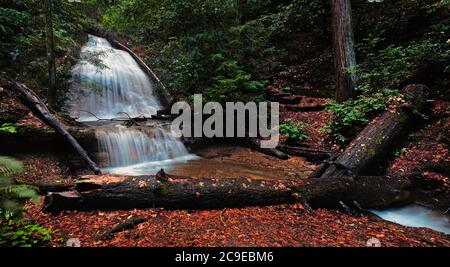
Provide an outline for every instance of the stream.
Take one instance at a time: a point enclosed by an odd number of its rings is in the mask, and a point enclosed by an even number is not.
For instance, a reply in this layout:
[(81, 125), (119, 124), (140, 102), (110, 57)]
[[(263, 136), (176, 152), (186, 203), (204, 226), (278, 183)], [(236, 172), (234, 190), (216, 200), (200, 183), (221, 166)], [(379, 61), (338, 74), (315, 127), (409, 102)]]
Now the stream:
[(413, 204), (398, 208), (394, 208), (380, 211), (376, 210), (370, 210), (375, 214), (385, 220), (390, 221), (402, 225), (412, 227), (424, 227), (432, 229), (446, 234), (450, 234), (450, 218), (440, 212), (432, 210), (423, 206)]
[[(137, 128), (133, 127), (128, 128), (117, 122), (111, 122), (101, 123), (101, 121), (120, 118), (150, 117), (163, 108), (157, 96), (153, 94), (153, 85), (150, 79), (127, 52), (113, 48), (106, 39), (89, 35), (87, 44), (81, 49), (81, 60), (72, 70), (72, 78), (70, 91), (65, 107), (70, 116), (87, 126), (95, 129), (98, 142), (98, 154), (102, 155), (106, 163), (102, 164), (102, 171), (106, 173), (126, 175), (145, 175), (154, 174), (162, 169), (176, 175), (186, 175), (194, 177), (244, 177), (258, 179), (280, 178), (286, 176), (292, 176), (292, 172), (304, 177), (308, 176), (302, 169), (286, 170), (288, 165), (271, 167), (264, 163), (264, 159), (257, 155), (245, 153), (242, 157), (229, 160), (226, 156), (215, 159), (202, 158), (189, 152), (185, 146), (169, 129), (170, 125), (146, 122), (144, 127)], [(450, 223), (448, 217), (439, 213), (417, 205), (411, 205), (401, 208), (391, 209), (383, 211), (371, 211), (384, 219), (406, 226), (417, 227), (425, 227), (450, 234)], [(247, 158), (253, 160), (250, 165)], [(295, 162), (291, 165), (299, 167)], [(94, 59), (100, 59), (101, 63)]]

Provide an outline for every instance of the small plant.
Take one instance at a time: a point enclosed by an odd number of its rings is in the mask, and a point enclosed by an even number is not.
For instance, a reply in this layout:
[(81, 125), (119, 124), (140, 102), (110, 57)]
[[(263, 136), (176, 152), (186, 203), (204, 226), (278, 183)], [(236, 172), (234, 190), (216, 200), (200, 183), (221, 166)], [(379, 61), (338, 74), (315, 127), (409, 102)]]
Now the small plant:
[(19, 173), (23, 171), (23, 167), (22, 163), (14, 159), (8, 157), (0, 156), (0, 207), (7, 218), (12, 217), (20, 217), (22, 209), (18, 201), (31, 198), (36, 200), (37, 196), (36, 191), (34, 187), (26, 185), (15, 184), (11, 176), (15, 174)]
[(399, 157), (403, 155), (407, 152), (407, 148), (401, 148), (403, 149), (399, 149), (394, 151), (394, 155), (395, 157)]
[(304, 129), (306, 125), (305, 123), (295, 123), (289, 120), (287, 120), (281, 124), (279, 125), (280, 132), (286, 139), (288, 143), (294, 143), (300, 141), (302, 141), (308, 138), (308, 136), (304, 131)]
[(39, 225), (29, 222), (31, 221), (21, 220), (5, 219), (0, 209), (0, 214), (2, 218), (0, 220), (0, 247), (24, 247), (41, 246), (47, 244), (51, 239), (51, 230)]
[(43, 245), (51, 239), (51, 235), (50, 230), (46, 228), (26, 220), (22, 220), (21, 217), (23, 210), (21, 203), (22, 200), (29, 199), (36, 199), (37, 197), (36, 191), (34, 187), (26, 185), (18, 185), (13, 182), (12, 175), (23, 171), (23, 167), (22, 163), (12, 158), (0, 156), (0, 247), (5, 246), (12, 246), (27, 247)]
[(333, 117), (330, 124), (322, 128), (321, 131), (328, 132), (339, 144), (344, 144), (358, 133), (376, 116), (385, 110), (389, 105), (392, 96), (399, 94), (394, 90), (387, 90), (387, 89), (382, 92), (367, 96), (361, 96), (353, 100), (349, 100), (343, 103), (337, 103), (333, 102), (327, 105), (327, 111), (333, 114)]
[(15, 125), (12, 123), (2, 123), (4, 124), (0, 125), (0, 132), (3, 132), (16, 133), (17, 130), (16, 129)]

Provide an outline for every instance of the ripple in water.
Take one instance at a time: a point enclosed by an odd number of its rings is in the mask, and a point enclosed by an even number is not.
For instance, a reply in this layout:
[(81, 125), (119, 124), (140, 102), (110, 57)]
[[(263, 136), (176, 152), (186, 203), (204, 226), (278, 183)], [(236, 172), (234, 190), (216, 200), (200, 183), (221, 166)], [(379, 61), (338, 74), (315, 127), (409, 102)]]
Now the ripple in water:
[(439, 212), (429, 209), (419, 205), (410, 205), (400, 208), (390, 209), (381, 211), (375, 210), (370, 211), (374, 213), (385, 220), (393, 222), (401, 225), (413, 227), (424, 227), (432, 229), (446, 234), (450, 234), (450, 220), (448, 216), (444, 215)]

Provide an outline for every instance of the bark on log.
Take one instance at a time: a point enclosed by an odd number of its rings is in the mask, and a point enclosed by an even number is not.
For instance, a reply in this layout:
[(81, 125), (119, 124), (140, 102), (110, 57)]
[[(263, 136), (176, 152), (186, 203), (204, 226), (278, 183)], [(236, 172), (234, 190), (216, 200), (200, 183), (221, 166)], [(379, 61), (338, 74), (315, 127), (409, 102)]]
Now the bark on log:
[(18, 91), (21, 95), (21, 97), (26, 105), (42, 120), (47, 124), (53, 128), (57, 132), (64, 137), (81, 157), (95, 174), (100, 174), (101, 172), (95, 163), (91, 160), (86, 152), (80, 145), (77, 141), (65, 128), (51, 113), (46, 106), (35, 93), (23, 84), (14, 81), (10, 81), (12, 87)]
[(259, 141), (255, 138), (248, 138), (247, 145), (248, 143), (249, 147), (255, 150), (265, 154), (268, 155), (284, 160), (286, 160), (290, 157), (287, 154), (275, 148), (262, 148), (260, 145)]
[(241, 178), (221, 178), (223, 179), (181, 177), (169, 176), (163, 173), (153, 176), (128, 177), (118, 176), (90, 176), (79, 179), (73, 191), (47, 194), (44, 204), (44, 212), (58, 212), (62, 210), (106, 210), (162, 207), (173, 209), (215, 209), (229, 207), (238, 207), (282, 204), (295, 202), (308, 203), (314, 208), (323, 207), (335, 208), (341, 200), (352, 204), (354, 200), (365, 207), (381, 207), (396, 202), (405, 200), (409, 195), (405, 190), (409, 185), (407, 180), (395, 178), (379, 177), (360, 177), (353, 179), (346, 177), (337, 177), (301, 180), (286, 179), (274, 180), (256, 180)]
[(36, 187), (38, 188), (38, 192), (40, 195), (44, 195), (51, 192), (64, 192), (70, 190), (72, 186), (68, 185), (58, 184), (46, 184), (40, 183), (38, 184), (30, 184), (28, 185)]
[(117, 233), (135, 228), (138, 225), (146, 221), (147, 221), (147, 219), (143, 217), (139, 217), (135, 218), (132, 218), (122, 223), (121, 223), (109, 231), (105, 234), (104, 239), (108, 239), (111, 238)]
[(329, 158), (332, 156), (332, 152), (328, 151), (311, 149), (312, 148), (297, 147), (285, 145), (278, 145), (277, 149), (289, 155), (296, 156), (300, 156), (305, 158), (310, 161), (321, 161)]
[(297, 112), (316, 112), (325, 110), (326, 106), (327, 105), (321, 105), (303, 106), (299, 106), (287, 105), (286, 108), (287, 110)]
[(429, 90), (425, 85), (409, 85), (404, 88), (402, 92), (404, 96), (405, 103), (388, 108), (388, 110), (368, 124), (365, 128), (345, 149), (341, 155), (333, 162), (324, 164), (329, 166), (325, 168), (322, 174), (314, 174), (323, 177), (358, 175), (363, 175), (368, 173), (374, 166), (378, 166), (386, 160), (387, 156), (395, 146), (400, 138), (419, 120), (418, 117), (425, 109), (427, 105), (426, 97)]

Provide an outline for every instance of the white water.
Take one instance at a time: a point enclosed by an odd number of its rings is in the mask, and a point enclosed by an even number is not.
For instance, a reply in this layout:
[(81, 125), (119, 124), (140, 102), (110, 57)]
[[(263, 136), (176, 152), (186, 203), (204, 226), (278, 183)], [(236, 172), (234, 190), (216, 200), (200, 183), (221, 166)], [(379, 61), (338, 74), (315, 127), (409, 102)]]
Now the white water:
[(81, 60), (72, 70), (71, 96), (70, 94), (67, 107), (71, 116), (78, 119), (78, 121), (94, 121), (98, 118), (107, 119), (127, 116), (119, 112), (125, 112), (131, 117), (137, 117), (142, 116), (149, 117), (155, 114), (160, 107), (159, 101), (153, 94), (152, 82), (130, 55), (124, 51), (112, 48), (110, 44), (106, 39), (89, 35), (87, 44), (81, 49), (81, 58), (96, 58), (101, 64), (92, 64), (92, 60)]
[[(106, 39), (89, 35), (87, 44), (82, 48), (81, 55), (82, 59), (95, 53), (102, 64), (91, 64), (91, 60), (81, 60), (72, 70), (71, 94), (66, 106), (71, 116), (82, 122), (90, 122), (100, 119), (109, 119), (121, 117), (138, 117), (142, 116), (149, 117), (157, 112), (161, 107), (157, 98), (153, 93), (152, 82), (130, 55), (124, 51), (112, 48), (110, 44)], [(96, 133), (99, 144), (99, 152), (108, 156), (108, 167), (104, 168), (103, 172), (127, 175), (133, 175), (154, 174), (162, 168), (166, 169), (175, 163), (184, 162), (197, 156), (189, 154), (183, 143), (170, 132), (160, 127), (155, 128), (144, 132), (133, 128), (115, 127), (111, 128), (97, 128)]]
[(104, 172), (127, 175), (139, 175), (156, 173), (162, 168), (166, 168), (173, 164), (186, 161), (195, 157), (189, 153), (183, 143), (176, 138), (172, 133), (158, 127), (149, 132), (143, 132), (138, 130), (126, 128), (119, 128), (112, 130), (97, 130), (96, 134), (99, 141), (99, 151), (108, 153), (109, 167), (104, 169)]
[(400, 208), (390, 209), (381, 211), (371, 210), (375, 214), (388, 221), (394, 222), (401, 225), (413, 227), (424, 227), (432, 229), (446, 234), (450, 234), (450, 222), (449, 217), (438, 212), (426, 208), (422, 206), (416, 205), (410, 205)]

